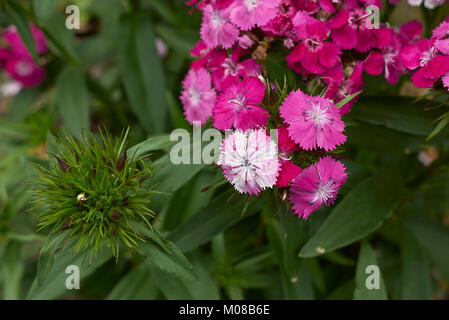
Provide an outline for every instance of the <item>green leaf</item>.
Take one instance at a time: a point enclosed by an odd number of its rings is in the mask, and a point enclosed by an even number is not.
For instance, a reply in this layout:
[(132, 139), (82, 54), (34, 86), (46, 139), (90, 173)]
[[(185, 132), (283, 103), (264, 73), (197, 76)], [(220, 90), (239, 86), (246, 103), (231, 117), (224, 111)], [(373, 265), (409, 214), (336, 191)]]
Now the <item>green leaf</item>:
[(76, 137), (80, 137), (83, 129), (89, 129), (89, 117), (90, 99), (83, 72), (78, 68), (69, 66), (64, 69), (57, 79), (56, 84), (55, 101), (59, 109), (60, 114), (64, 121), (70, 133)]
[(161, 136), (157, 136), (151, 137), (144, 141), (128, 149), (127, 154), (130, 156), (135, 156), (136, 159), (152, 151), (160, 150), (169, 147), (174, 143), (170, 141), (170, 135), (163, 135)]
[(379, 271), (378, 275), (379, 277), (379, 288), (368, 289), (367, 285), (368, 277), (376, 275), (373, 273), (366, 273), (368, 266), (378, 266), (375, 254), (370, 245), (368, 241), (362, 241), (360, 249), (359, 257), (357, 265), (356, 274), (356, 286), (354, 292), (354, 300), (383, 300), (387, 299), (387, 292), (384, 280), (383, 281), (382, 270), (378, 269)]
[(19, 34), (24, 44), (31, 55), (35, 63), (38, 64), (38, 55), (35, 42), (29, 23), (27, 19), (27, 13), (20, 5), (16, 3), (11, 1), (3, 2), (5, 12), (10, 20), (16, 27)]
[(437, 118), (442, 112), (438, 110), (425, 111), (426, 106), (426, 102), (422, 101), (418, 103), (414, 103), (412, 98), (396, 96), (388, 96), (384, 97), (376, 96), (363, 96), (357, 101), (357, 105), (351, 110), (350, 117), (364, 122), (376, 125), (380, 125), (390, 129), (414, 135), (422, 136), (426, 136), (433, 130), (433, 119)]
[(118, 49), (118, 61), (127, 94), (132, 108), (137, 117), (144, 128), (148, 133), (160, 133), (164, 132), (167, 113), (167, 108), (165, 84), (165, 76), (163, 71), (162, 64), (155, 45), (155, 38), (149, 14), (143, 13), (128, 14), (122, 17), (121, 22), (121, 29), (122, 31), (120, 45)]
[(404, 222), (406, 226), (413, 234), (418, 241), (425, 255), (435, 266), (444, 278), (449, 281), (449, 254), (444, 254), (449, 246), (449, 228), (441, 225), (427, 218), (421, 217), (411, 217)]
[(56, 11), (52, 11), (45, 15), (37, 17), (39, 24), (39, 26), (44, 33), (47, 38), (51, 50), (64, 59), (73, 66), (77, 66), (79, 63), (74, 47), (74, 33), (70, 30), (65, 27), (65, 17), (61, 13)]
[(218, 175), (210, 170), (202, 170), (186, 184), (174, 193), (167, 206), (162, 219), (163, 221), (163, 226), (164, 230), (172, 230), (182, 224), (187, 219), (195, 214), (209, 203), (212, 196), (213, 190), (211, 189), (206, 191), (202, 190), (213, 184), (214, 179)]
[(177, 29), (162, 25), (157, 25), (156, 30), (160, 36), (164, 39), (169, 47), (172, 48), (179, 54), (186, 58), (191, 58), (190, 51), (198, 40), (198, 35), (195, 31), (187, 30)]
[(36, 18), (40, 21), (44, 21), (50, 17), (55, 7), (57, 0), (33, 0), (32, 4), (33, 6), (33, 10), (36, 16)]
[(344, 106), (344, 105), (352, 100), (356, 97), (363, 92), (363, 90), (358, 92), (357, 92), (348, 96), (340, 101), (336, 104), (334, 105), (338, 108), (340, 108)]
[(428, 136), (426, 139), (426, 141), (428, 141), (434, 137), (442, 130), (446, 127), (449, 122), (449, 113), (447, 113), (438, 123), (436, 127), (434, 129)]
[(343, 199), (334, 209), (321, 227), (305, 245), (300, 252), (300, 256), (305, 257), (312, 257), (332, 251), (350, 244), (363, 238), (376, 230), (382, 223), (392, 212), (396, 205), (399, 196), (400, 184), (397, 173), (386, 169), (384, 170), (379, 170), (373, 177), (366, 179), (355, 187), (351, 192), (346, 195)]
[(21, 256), (21, 252), (22, 246), (20, 242), (16, 241), (9, 241), (4, 252), (3, 253), (1, 261), (1, 269), (3, 281), (3, 298), (6, 300), (16, 300), (21, 298), (20, 295), (23, 273), (24, 273), (25, 263)]
[(150, 275), (150, 270), (145, 263), (141, 263), (137, 268), (131, 270), (119, 281), (106, 298), (108, 300), (120, 300), (149, 299), (153, 300), (157, 299), (157, 295), (158, 291), (154, 285)]
[(400, 244), (401, 250), (401, 260), (402, 264), (401, 281), (401, 299), (408, 300), (428, 300), (431, 295), (431, 282), (430, 271), (425, 261), (419, 244), (413, 235), (406, 229), (401, 230), (401, 240)]
[[(78, 266), (80, 271), (80, 279), (84, 279), (94, 272), (99, 267), (112, 258), (112, 250), (104, 250), (98, 253), (93, 259), (91, 263), (82, 255), (74, 256), (70, 249), (69, 251), (70, 244), (67, 244), (59, 254), (55, 255), (54, 262), (51, 268), (48, 272), (45, 278), (41, 279), (41, 283), (39, 286), (37, 279), (35, 279), (27, 295), (27, 299), (36, 300), (54, 299), (66, 293), (71, 293), (66, 287), (66, 280), (69, 275), (65, 273), (66, 268), (71, 265)], [(87, 257), (94, 252), (88, 252)], [(81, 281), (81, 287), (84, 285)]]
[(137, 229), (148, 238), (145, 242), (140, 242), (137, 249), (139, 253), (146, 257), (146, 263), (164, 272), (181, 279), (193, 280), (196, 279), (196, 275), (194, 274), (192, 265), (177, 247), (172, 242), (165, 239), (161, 234), (154, 230), (150, 230), (141, 224)]
[[(181, 226), (174, 231), (168, 238), (175, 243), (184, 252), (192, 250), (211, 240), (216, 235), (224, 231), (242, 219), (242, 211), (247, 201), (243, 196), (240, 200), (233, 199), (228, 201), (230, 194), (224, 193), (214, 200), (205, 208), (188, 220)], [(249, 207), (244, 216), (247, 216), (259, 211), (263, 206), (266, 199), (261, 199), (256, 203)]]

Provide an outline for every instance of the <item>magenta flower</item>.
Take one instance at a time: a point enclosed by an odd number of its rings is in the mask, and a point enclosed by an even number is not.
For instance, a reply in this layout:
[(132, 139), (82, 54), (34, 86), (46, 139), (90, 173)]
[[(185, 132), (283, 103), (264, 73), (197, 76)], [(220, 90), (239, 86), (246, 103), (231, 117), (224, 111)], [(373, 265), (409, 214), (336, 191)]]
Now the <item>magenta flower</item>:
[(281, 1), (282, 0), (235, 0), (233, 4), (229, 7), (230, 11), (230, 15), (231, 21), (241, 29), (241, 30), (246, 31), (256, 26), (261, 27), (265, 26), (268, 22), (276, 16), (278, 7)]
[(39, 85), (45, 78), (45, 69), (37, 66), (36, 65), (30, 56), (25, 56), (15, 55), (10, 58), (6, 61), (5, 70), (12, 78), (18, 81), (25, 87), (33, 87)]
[(237, 40), (239, 36), (239, 29), (235, 25), (230, 22), (229, 17), (229, 10), (225, 9), (223, 10), (215, 8), (211, 5), (207, 5), (204, 9), (203, 15), (203, 19), (200, 32), (202, 40), (206, 43), (208, 47), (212, 49), (218, 47), (216, 46), (221, 46), (226, 49), (231, 47)]
[(417, 43), (420, 39), (421, 41), (421, 37), (423, 30), (423, 25), (419, 22), (415, 20), (412, 20), (402, 25), (399, 30), (398, 35), (402, 45), (403, 46)]
[(328, 38), (329, 30), (325, 23), (319, 20), (313, 18), (303, 11), (299, 11), (293, 19), (293, 23), (296, 29), (296, 35), (301, 41), (287, 57), (287, 64), (300, 63), (304, 69), (311, 73), (321, 74), (327, 69), (333, 66), (338, 62), (339, 56), (341, 53), (340, 48), (331, 42), (325, 42)]
[(265, 129), (259, 129), (255, 130), (250, 130), (243, 132), (239, 130), (234, 132), (225, 139), (222, 144), (218, 164), (223, 170), (225, 176), (238, 192), (242, 193), (257, 194), (263, 190), (273, 186), (276, 182), (279, 167), (277, 150), (276, 145), (269, 135), (267, 135)]
[(211, 115), (213, 106), (214, 106), (216, 98), (216, 92), (211, 86), (211, 75), (204, 69), (200, 69), (196, 70), (191, 68), (183, 82), (183, 91), (180, 98), (183, 104), (184, 113), (189, 123), (194, 124), (194, 122), (199, 122), (202, 126)]
[(343, 10), (338, 12), (331, 20), (332, 38), (338, 46), (339, 46), (343, 49), (354, 49), (361, 52), (365, 52), (371, 47), (376, 46), (377, 38), (375, 29), (369, 29), (367, 26), (367, 14), (365, 10), (357, 8), (353, 10)]
[(238, 84), (241, 80), (243, 78), (250, 76), (258, 76), (260, 73), (260, 66), (257, 61), (251, 58), (241, 61), (241, 58), (249, 52), (239, 47), (234, 47), (230, 55), (224, 50), (216, 50), (211, 53), (209, 64), (209, 67), (212, 72), (212, 78), (214, 86), (217, 90), (223, 90), (234, 84)]
[(191, 67), (195, 69), (206, 68), (208, 64), (211, 52), (211, 50), (207, 47), (206, 43), (202, 41), (198, 41), (196, 45), (190, 50), (190, 55), (193, 57), (199, 58), (191, 63)]
[(323, 157), (316, 163), (302, 171), (293, 181), (290, 190), (289, 200), (293, 205), (293, 209), (299, 218), (307, 219), (311, 213), (320, 208), (323, 203), (328, 206), (334, 203), (340, 188), (347, 180), (347, 176), (344, 165), (340, 162), (335, 160), (330, 157)]
[(431, 87), (441, 76), (449, 72), (449, 56), (440, 54), (441, 48), (437, 49), (435, 46), (435, 39), (427, 40), (429, 39), (423, 39), (414, 45), (410, 45), (403, 48), (400, 54), (400, 58), (405, 67), (410, 70), (419, 69), (412, 75), (412, 81), (415, 86), (423, 88)]
[(280, 187), (284, 187), (288, 186), (291, 181), (301, 172), (301, 168), (297, 165), (290, 161), (290, 154), (299, 149), (298, 145), (288, 136), (288, 132), (286, 126), (282, 126), (277, 129), (278, 148), (279, 160), (279, 174), (276, 182), (276, 186)]
[(382, 29), (385, 35), (384, 38), (388, 40), (380, 47), (380, 51), (372, 50), (365, 61), (365, 70), (368, 74), (375, 75), (380, 75), (384, 70), (386, 80), (391, 84), (396, 84), (400, 76), (405, 72), (405, 68), (402, 63), (399, 56), (401, 49), (401, 44), (399, 38), (393, 30), (385, 28), (386, 29)]
[(216, 104), (213, 110), (213, 119), (215, 128), (223, 130), (234, 128), (242, 130), (246, 130), (254, 127), (266, 125), (269, 116), (267, 110), (259, 106), (263, 99), (265, 94), (265, 86), (258, 78), (252, 77), (248, 77), (238, 84), (232, 85), (226, 89), (218, 96)]
[(339, 145), (346, 141), (346, 136), (342, 133), (344, 129), (344, 124), (342, 120), (338, 109), (330, 99), (317, 96), (309, 96), (298, 89), (290, 93), (286, 98), (280, 108), (280, 114), (289, 126), (288, 127), (289, 136), (305, 150), (310, 150), (323, 147), (326, 151), (335, 149)]
[[(16, 55), (25, 56), (29, 56), (30, 54), (27, 49), (20, 36), (15, 26), (10, 26), (2, 36), (5, 41), (10, 45), (12, 52)], [(37, 51), (38, 54), (44, 54), (48, 49), (47, 41), (42, 31), (33, 24), (30, 23), (30, 27), (34, 38)]]
[[(325, 97), (333, 100), (337, 103), (353, 94), (358, 92), (362, 90), (364, 86), (363, 75), (363, 62), (357, 62), (351, 74), (348, 78), (345, 78), (341, 64), (338, 64), (334, 67), (326, 72), (324, 80), (328, 83), (328, 87), (325, 94)], [(339, 109), (340, 114), (343, 115), (349, 112), (352, 106), (358, 97), (356, 97), (341, 107)]]

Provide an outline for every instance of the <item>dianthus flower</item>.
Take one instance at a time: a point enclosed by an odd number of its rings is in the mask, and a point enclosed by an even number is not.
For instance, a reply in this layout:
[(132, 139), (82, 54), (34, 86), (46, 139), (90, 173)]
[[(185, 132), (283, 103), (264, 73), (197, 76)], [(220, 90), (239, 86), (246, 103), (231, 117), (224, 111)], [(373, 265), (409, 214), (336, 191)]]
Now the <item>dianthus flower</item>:
[(284, 187), (288, 186), (291, 181), (301, 172), (301, 168), (297, 165), (292, 162), (290, 154), (299, 149), (298, 145), (288, 136), (288, 132), (286, 126), (282, 126), (277, 129), (278, 148), (279, 160), (279, 175), (276, 182), (276, 186), (280, 187)]
[(325, 98), (318, 96), (309, 96), (298, 89), (290, 93), (285, 99), (280, 108), (281, 117), (285, 120), (288, 125), (289, 136), (305, 150), (310, 150), (323, 147), (326, 151), (335, 149), (339, 145), (346, 141), (346, 136), (342, 133), (344, 129), (344, 124), (342, 120), (338, 109), (330, 99)]
[(183, 91), (180, 98), (183, 104), (185, 116), (189, 123), (199, 122), (203, 125), (211, 115), (213, 106), (214, 106), (216, 99), (216, 92), (211, 86), (211, 75), (204, 69), (191, 69), (183, 82)]
[(305, 70), (311, 73), (320, 74), (337, 63), (341, 52), (338, 46), (331, 42), (326, 42), (329, 34), (329, 29), (325, 23), (310, 16), (306, 13), (300, 10), (293, 19), (293, 23), (295, 27), (297, 36), (301, 41), (287, 57), (287, 61), (289, 65), (296, 63), (300, 63)]
[(229, 7), (231, 20), (234, 24), (238, 26), (241, 30), (246, 31), (256, 26), (261, 27), (265, 26), (268, 22), (276, 16), (278, 7), (281, 1), (282, 0), (235, 0), (233, 4)]
[(225, 9), (223, 10), (215, 8), (211, 5), (207, 5), (204, 9), (203, 15), (203, 19), (200, 32), (202, 40), (205, 42), (208, 47), (212, 49), (218, 47), (216, 46), (221, 46), (226, 49), (231, 47), (237, 40), (239, 35), (239, 29), (235, 25), (230, 22), (229, 17), (229, 10)]
[(323, 157), (316, 163), (305, 169), (294, 179), (290, 187), (290, 192), (289, 199), (293, 206), (294, 213), (300, 218), (307, 219), (311, 213), (318, 209), (323, 203), (328, 206), (334, 203), (341, 185), (346, 182), (347, 176), (344, 165), (340, 162), (329, 157)]
[(274, 186), (277, 178), (279, 167), (277, 150), (275, 142), (266, 133), (266, 129), (255, 129), (257, 130), (236, 131), (230, 135), (222, 142), (221, 151), (218, 162), (224, 172), (225, 176), (238, 192), (242, 193), (257, 194), (267, 188)]
[(222, 130), (234, 128), (244, 130), (258, 126), (264, 126), (267, 122), (269, 116), (267, 110), (259, 106), (263, 99), (265, 94), (265, 86), (257, 77), (248, 77), (238, 84), (232, 85), (226, 89), (218, 96), (216, 104), (212, 110), (213, 114), (214, 127)]

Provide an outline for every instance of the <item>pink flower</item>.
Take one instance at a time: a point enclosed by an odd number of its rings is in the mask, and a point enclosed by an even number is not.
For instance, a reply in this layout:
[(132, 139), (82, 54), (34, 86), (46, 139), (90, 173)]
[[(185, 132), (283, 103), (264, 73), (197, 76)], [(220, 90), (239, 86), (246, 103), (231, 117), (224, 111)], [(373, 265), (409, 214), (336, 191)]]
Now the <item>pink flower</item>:
[(278, 148), (279, 160), (279, 175), (276, 182), (276, 186), (280, 187), (284, 187), (288, 186), (291, 181), (301, 172), (301, 168), (292, 162), (290, 160), (290, 154), (299, 149), (298, 145), (288, 136), (288, 132), (286, 126), (282, 126), (277, 129)]
[(238, 84), (232, 85), (226, 89), (218, 96), (216, 105), (213, 109), (213, 119), (215, 128), (223, 130), (234, 128), (244, 130), (258, 126), (265, 126), (269, 117), (268, 112), (263, 108), (259, 106), (263, 99), (265, 94), (265, 86), (258, 78), (252, 77), (248, 77)]
[[(30, 54), (27, 49), (15, 27), (16, 26), (10, 26), (2, 36), (5, 41), (9, 44), (14, 54), (24, 56), (29, 56)], [(42, 31), (34, 25), (30, 23), (30, 27), (34, 38), (37, 51), (38, 54), (44, 54), (48, 49), (47, 41)]]
[(330, 99), (317, 96), (309, 96), (298, 89), (290, 93), (286, 98), (280, 108), (280, 113), (282, 117), (288, 125), (288, 131), (291, 138), (305, 150), (309, 150), (316, 149), (317, 147), (325, 149), (326, 151), (335, 149), (339, 145), (346, 141), (346, 136), (342, 133), (344, 129), (344, 124), (342, 120), (338, 109)]
[(328, 206), (334, 203), (340, 188), (347, 180), (347, 176), (344, 165), (340, 162), (335, 160), (330, 157), (324, 157), (311, 166), (305, 169), (294, 179), (290, 188), (290, 192), (289, 199), (292, 203), (295, 214), (300, 218), (307, 219), (311, 213), (320, 208), (323, 203)]
[(278, 36), (286, 37), (293, 40), (297, 41), (293, 23), (292, 19), (296, 15), (297, 9), (294, 4), (291, 0), (282, 0), (278, 10), (277, 15), (261, 28), (265, 33), (266, 35), (271, 37)]
[(189, 123), (194, 124), (194, 122), (199, 122), (202, 126), (212, 114), (212, 109), (215, 103), (216, 97), (216, 92), (211, 86), (211, 75), (204, 69), (190, 69), (186, 77), (183, 82), (183, 91), (180, 98), (183, 104), (185, 116)]
[(254, 43), (254, 42), (249, 36), (245, 34), (240, 37), (239, 36), (238, 42), (239, 46), (243, 49), (248, 49), (252, 47)]
[(4, 67), (4, 66), (6, 62), (11, 56), (12, 55), (11, 51), (3, 48), (0, 48), (0, 68)]
[(25, 87), (33, 87), (38, 85), (44, 80), (45, 76), (45, 69), (37, 66), (36, 65), (30, 56), (25, 55), (25, 56), (16, 55), (6, 60), (5, 70), (12, 78), (18, 81)]
[(421, 39), (421, 35), (423, 30), (423, 25), (419, 22), (415, 20), (412, 20), (402, 25), (399, 30), (398, 35), (401, 42), (403, 46), (417, 43)]
[(375, 75), (380, 75), (384, 70), (386, 80), (391, 84), (397, 84), (399, 77), (406, 71), (400, 59), (399, 55), (401, 48), (401, 44), (399, 39), (392, 29), (384, 29), (385, 32), (390, 34), (384, 38), (388, 39), (383, 46), (381, 46), (380, 51), (372, 50), (368, 56), (365, 61), (365, 70), (368, 74)]
[(256, 130), (249, 130), (245, 132), (239, 130), (234, 132), (225, 139), (222, 144), (218, 164), (223, 169), (225, 177), (234, 185), (235, 189), (241, 193), (257, 194), (264, 189), (271, 187), (275, 184), (278, 173), (279, 166), (276, 145), (269, 135), (267, 135), (265, 129), (258, 129)]
[(431, 87), (440, 77), (449, 71), (449, 56), (440, 54), (435, 46), (435, 40), (423, 39), (414, 45), (410, 45), (403, 48), (400, 54), (400, 58), (405, 67), (410, 70), (419, 69), (412, 75), (412, 81), (415, 86), (423, 88)]
[[(363, 77), (363, 62), (357, 62), (350, 76), (346, 80), (345, 78), (341, 64), (338, 64), (333, 68), (327, 71), (326, 74), (325, 82), (329, 83), (328, 87), (325, 94), (325, 97), (333, 100), (337, 103), (353, 94), (362, 90), (364, 86)], [(349, 112), (352, 106), (358, 97), (356, 97), (344, 105), (339, 109), (340, 114), (343, 115)]]
[(211, 50), (207, 47), (206, 43), (202, 41), (198, 41), (197, 43), (190, 51), (191, 56), (198, 58), (199, 58), (191, 63), (191, 67), (195, 69), (206, 68), (209, 61)]
[(376, 45), (377, 38), (375, 29), (369, 29), (367, 26), (367, 20), (368, 18), (365, 10), (361, 9), (356, 9), (352, 10), (343, 10), (338, 12), (331, 20), (332, 38), (338, 46), (339, 46), (343, 49), (354, 49), (358, 51), (363, 52)]
[(233, 4), (229, 7), (231, 11), (230, 12), (231, 21), (241, 29), (241, 30), (246, 31), (256, 26), (261, 27), (265, 26), (269, 21), (275, 17), (277, 13), (277, 9), (281, 1), (282, 0), (235, 0)]
[(212, 5), (207, 5), (204, 9), (203, 15), (203, 19), (200, 32), (202, 40), (206, 43), (209, 48), (213, 49), (220, 45), (224, 48), (230, 48), (237, 40), (239, 35), (239, 31), (237, 27), (229, 21), (229, 10), (222, 10), (214, 8)]
[(218, 90), (223, 90), (234, 84), (238, 84), (241, 80), (241, 79), (250, 76), (258, 76), (260, 73), (260, 66), (257, 61), (251, 58), (241, 61), (239, 60), (249, 52), (239, 47), (234, 47), (230, 55), (224, 50), (216, 50), (211, 53), (209, 67), (212, 72), (212, 78), (214, 86)]
[(329, 30), (324, 22), (313, 18), (303, 11), (299, 11), (294, 18), (293, 22), (296, 28), (296, 33), (299, 39), (302, 40), (287, 57), (287, 61), (289, 65), (300, 62), (302, 67), (309, 72), (318, 74), (323, 73), (326, 69), (331, 67), (336, 64), (341, 53), (340, 49), (333, 42), (325, 42), (328, 38)]

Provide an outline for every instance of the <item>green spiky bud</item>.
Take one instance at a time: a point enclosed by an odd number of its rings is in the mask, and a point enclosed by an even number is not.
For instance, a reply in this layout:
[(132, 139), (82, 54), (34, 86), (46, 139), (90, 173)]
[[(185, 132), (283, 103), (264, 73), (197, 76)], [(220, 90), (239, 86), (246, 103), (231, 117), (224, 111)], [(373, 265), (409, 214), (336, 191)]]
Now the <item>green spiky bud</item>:
[(114, 139), (110, 135), (101, 133), (97, 140), (91, 133), (82, 136), (81, 143), (68, 136), (57, 138), (58, 153), (53, 156), (54, 160), (48, 168), (38, 167), (37, 187), (34, 191), (34, 201), (40, 209), (37, 215), (39, 219), (39, 228), (49, 228), (51, 236), (57, 236), (67, 230), (74, 241), (73, 252), (77, 254), (93, 247), (95, 252), (105, 244), (112, 248), (113, 253), (117, 258), (121, 241), (129, 247), (135, 247), (141, 236), (132, 226), (131, 221), (139, 220), (149, 224), (149, 220), (152, 216), (152, 212), (147, 206), (149, 201), (148, 196), (151, 192), (142, 189), (140, 182), (151, 177), (150, 162), (127, 154), (126, 149), (126, 134), (119, 139)]

